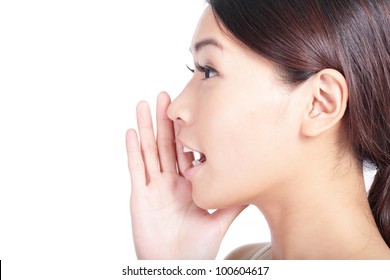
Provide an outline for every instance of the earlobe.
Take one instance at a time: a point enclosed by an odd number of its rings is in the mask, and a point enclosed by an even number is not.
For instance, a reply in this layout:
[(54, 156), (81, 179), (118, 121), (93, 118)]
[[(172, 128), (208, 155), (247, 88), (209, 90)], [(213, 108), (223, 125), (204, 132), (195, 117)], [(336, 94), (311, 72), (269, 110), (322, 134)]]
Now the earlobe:
[(324, 69), (316, 74), (311, 78), (309, 90), (310, 94), (309, 104), (308, 104), (302, 124), (301, 131), (304, 136), (311, 137), (317, 136), (335, 126), (341, 120), (345, 113), (347, 105), (348, 95), (348, 90), (345, 78), (341, 73), (333, 69)]

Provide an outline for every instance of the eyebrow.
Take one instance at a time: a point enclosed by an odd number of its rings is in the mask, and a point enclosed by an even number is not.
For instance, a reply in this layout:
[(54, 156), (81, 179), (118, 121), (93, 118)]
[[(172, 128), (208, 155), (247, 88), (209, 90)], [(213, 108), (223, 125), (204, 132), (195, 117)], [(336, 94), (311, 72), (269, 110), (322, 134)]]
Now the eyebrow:
[(196, 50), (194, 51), (197, 52), (198, 52), (203, 48), (210, 45), (218, 48), (221, 50), (223, 50), (223, 46), (216, 40), (212, 38), (207, 38), (205, 39), (200, 41), (194, 44), (193, 48), (190, 48), (190, 52), (192, 53), (192, 49)]

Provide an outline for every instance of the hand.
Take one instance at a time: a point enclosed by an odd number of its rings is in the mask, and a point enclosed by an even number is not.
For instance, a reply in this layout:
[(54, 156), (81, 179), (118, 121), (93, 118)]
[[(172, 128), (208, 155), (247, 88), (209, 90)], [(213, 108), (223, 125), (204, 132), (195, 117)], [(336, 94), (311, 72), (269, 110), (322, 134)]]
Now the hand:
[(126, 141), (128, 160), (128, 165), (131, 177), (131, 195), (130, 202), (133, 236), (136, 251), (138, 259), (215, 259), (222, 240), (231, 223), (245, 207), (238, 207), (218, 210), (211, 214), (206, 210), (200, 208), (192, 201), (191, 183), (182, 176), (184, 169), (190, 165), (193, 158), (188, 153), (184, 153), (180, 144), (175, 145), (175, 136), (173, 124), (167, 115), (167, 109), (171, 101), (167, 93), (162, 93), (158, 96), (157, 105), (157, 141), (155, 140), (151, 115), (149, 105), (145, 102), (140, 102), (137, 107), (137, 117), (140, 140), (139, 146), (137, 132), (133, 129), (127, 130)]

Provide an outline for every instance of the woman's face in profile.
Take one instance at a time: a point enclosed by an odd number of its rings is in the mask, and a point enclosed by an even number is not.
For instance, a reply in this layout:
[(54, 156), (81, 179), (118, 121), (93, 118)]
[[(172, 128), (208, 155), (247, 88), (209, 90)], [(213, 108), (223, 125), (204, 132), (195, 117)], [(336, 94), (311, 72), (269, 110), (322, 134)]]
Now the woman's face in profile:
[(287, 89), (279, 79), (272, 64), (228, 36), (222, 31), (217, 23), (210, 7), (208, 7), (200, 19), (192, 41), (191, 48), (195, 66), (194, 75), (182, 92), (172, 103), (168, 111), (169, 117), (179, 124), (178, 140), (185, 146), (205, 154), (206, 161), (192, 169), (187, 175), (192, 184), (193, 199), (202, 209), (222, 208), (237, 204), (253, 203), (257, 198), (270, 192), (282, 191), (284, 183), (297, 177), (302, 167), (299, 163), (299, 140), (300, 120), (303, 114), (302, 95), (298, 93), (304, 90), (304, 84), (293, 91)]

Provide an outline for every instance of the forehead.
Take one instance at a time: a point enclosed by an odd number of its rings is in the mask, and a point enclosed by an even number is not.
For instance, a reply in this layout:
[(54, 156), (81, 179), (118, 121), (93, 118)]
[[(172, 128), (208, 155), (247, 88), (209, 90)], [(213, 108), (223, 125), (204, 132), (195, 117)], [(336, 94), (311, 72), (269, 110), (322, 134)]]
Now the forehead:
[(213, 39), (219, 43), (224, 47), (232, 43), (232, 42), (218, 24), (216, 20), (210, 6), (205, 9), (205, 10), (200, 18), (197, 26), (194, 33), (191, 44), (191, 51), (194, 52), (194, 48), (197, 43), (203, 40)]
[(223, 25), (218, 23), (210, 6), (208, 6), (203, 13), (199, 20), (193, 36), (190, 49), (193, 55), (196, 53), (196, 46), (212, 45), (221, 51), (225, 58), (229, 57), (229, 61), (240, 61), (240, 65), (244, 64), (249, 65), (254, 65), (259, 66), (259, 62), (262, 66), (267, 65), (267, 67), (274, 68), (273, 64), (257, 53), (252, 50), (232, 35)]

